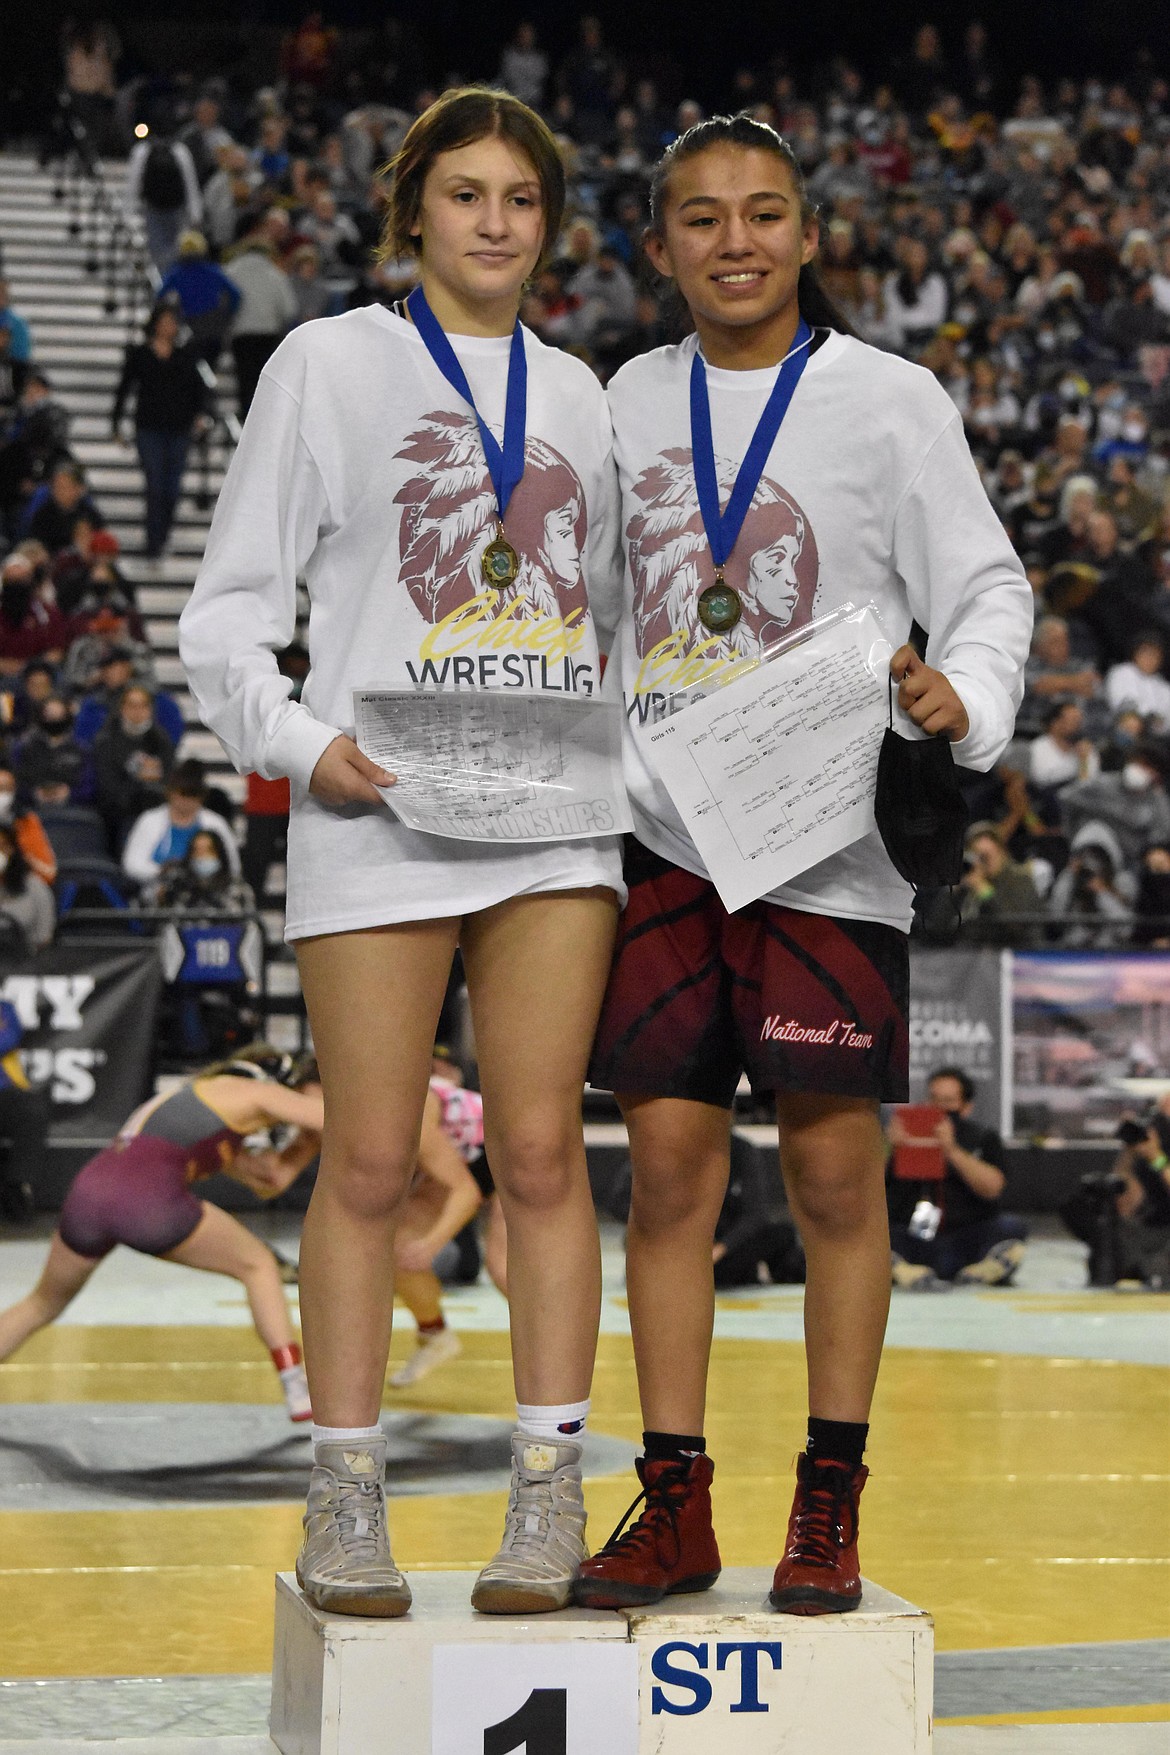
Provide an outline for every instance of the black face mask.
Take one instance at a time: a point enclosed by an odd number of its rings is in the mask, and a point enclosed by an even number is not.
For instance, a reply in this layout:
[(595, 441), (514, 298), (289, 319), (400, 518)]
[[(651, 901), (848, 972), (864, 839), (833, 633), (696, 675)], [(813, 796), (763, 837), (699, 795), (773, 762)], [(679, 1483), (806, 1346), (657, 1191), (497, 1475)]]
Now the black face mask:
[(893, 679), (890, 683), (891, 720), (880, 749), (874, 803), (876, 824), (889, 857), (900, 875), (917, 889), (942, 888), (960, 882), (965, 835), (968, 825), (968, 808), (960, 788), (950, 742), (940, 736), (911, 741), (898, 734), (892, 726)]

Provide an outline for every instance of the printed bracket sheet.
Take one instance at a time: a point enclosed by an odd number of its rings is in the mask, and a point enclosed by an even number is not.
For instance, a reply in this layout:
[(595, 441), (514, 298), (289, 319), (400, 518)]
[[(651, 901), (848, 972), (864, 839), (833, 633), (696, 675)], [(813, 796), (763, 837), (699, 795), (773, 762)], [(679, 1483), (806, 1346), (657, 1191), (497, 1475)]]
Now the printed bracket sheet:
[(726, 907), (732, 912), (765, 895), (875, 829), (874, 792), (880, 746), (887, 719), (887, 668), (892, 649), (870, 609), (839, 619), (684, 708), (649, 734), (649, 750), (653, 761)]
[(483, 842), (533, 842), (588, 838), (624, 833), (632, 826), (621, 777), (621, 704), (592, 698), (491, 690), (391, 691), (368, 688), (354, 691), (356, 740), (364, 753), (396, 775), (395, 785), (379, 789), (388, 806), (405, 826), (432, 835)]

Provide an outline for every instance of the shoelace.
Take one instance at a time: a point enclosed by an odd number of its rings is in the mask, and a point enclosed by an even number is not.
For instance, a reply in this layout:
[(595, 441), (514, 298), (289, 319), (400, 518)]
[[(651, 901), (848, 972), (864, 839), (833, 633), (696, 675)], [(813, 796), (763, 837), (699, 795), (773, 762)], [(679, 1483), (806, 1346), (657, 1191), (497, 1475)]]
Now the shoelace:
[(513, 1551), (522, 1551), (527, 1548), (541, 1550), (547, 1538), (554, 1509), (552, 1486), (550, 1481), (519, 1478), (515, 1502), (507, 1511), (504, 1546)]
[[(657, 1552), (660, 1538), (668, 1525), (674, 1546), (674, 1557), (670, 1564), (676, 1563), (682, 1550), (678, 1526), (678, 1516), (688, 1477), (688, 1468), (679, 1467), (663, 1470), (650, 1488), (644, 1488), (624, 1514), (599, 1554), (607, 1556), (634, 1553), (647, 1545)], [(638, 1520), (628, 1528), (625, 1527), (636, 1509), (644, 1500), (645, 1508)]]
[(852, 1523), (851, 1476), (844, 1468), (826, 1468), (819, 1470), (816, 1484), (802, 1483), (802, 1497), (795, 1514), (793, 1535), (788, 1557), (810, 1565), (827, 1568), (835, 1567), (839, 1552), (838, 1528), (845, 1508), (849, 1506), (849, 1518)]
[(380, 1543), (383, 1527), (383, 1500), (378, 1482), (355, 1482), (340, 1480), (339, 1484), (337, 1524), (339, 1542), (346, 1554), (358, 1559), (373, 1560), (381, 1558)]

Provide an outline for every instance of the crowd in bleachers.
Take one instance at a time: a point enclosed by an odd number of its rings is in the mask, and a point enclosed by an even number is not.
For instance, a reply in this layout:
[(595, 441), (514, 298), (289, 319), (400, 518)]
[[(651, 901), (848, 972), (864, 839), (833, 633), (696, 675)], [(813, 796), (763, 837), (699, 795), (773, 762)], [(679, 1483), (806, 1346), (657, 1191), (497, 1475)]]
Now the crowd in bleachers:
[[(968, 936), (1001, 942), (1170, 943), (1170, 87), (1142, 54), (1119, 80), (1005, 80), (996, 44), (974, 23), (953, 43), (927, 24), (877, 77), (843, 60), (804, 75), (778, 60), (741, 68), (715, 106), (771, 121), (792, 142), (822, 217), (821, 280), (855, 332), (932, 370), (961, 411), (975, 459), (1036, 591), (1037, 630), (1017, 739), (994, 773), (967, 781), (973, 821), (960, 905)], [(434, 93), (431, 47), (396, 18), (360, 50), (314, 13), (286, 37), (271, 82), (257, 91), (180, 74), (119, 82), (117, 38), (100, 24), (65, 42), (71, 107), (106, 151), (128, 157), (125, 200), (139, 208), (161, 298), (144, 342), (129, 352), (113, 415), (116, 427), (131, 396), (148, 492), (147, 554), (165, 548), (187, 444), (214, 411), (193, 361), (215, 365), (230, 347), (243, 415), (264, 362), (294, 324), (403, 294), (418, 273), (413, 259), (374, 261), (387, 195), (383, 166)], [(35, 361), (35, 348), (0, 287), (0, 500), (10, 549), (0, 595), (0, 662), (19, 799), (38, 808), (56, 798), (96, 806), (119, 858), (134, 819), (166, 789), (180, 729), (152, 684), (150, 652), (112, 541), (68, 451), (68, 418)], [(674, 337), (675, 307), (642, 251), (649, 173), (665, 144), (704, 113), (693, 99), (661, 91), (608, 45), (597, 19), (583, 17), (569, 54), (551, 58), (532, 24), (521, 24), (494, 66), (466, 70), (508, 88), (543, 111), (561, 142), (571, 191), (562, 237), (526, 299), (522, 316), (544, 339), (582, 354), (604, 380), (627, 357)]]

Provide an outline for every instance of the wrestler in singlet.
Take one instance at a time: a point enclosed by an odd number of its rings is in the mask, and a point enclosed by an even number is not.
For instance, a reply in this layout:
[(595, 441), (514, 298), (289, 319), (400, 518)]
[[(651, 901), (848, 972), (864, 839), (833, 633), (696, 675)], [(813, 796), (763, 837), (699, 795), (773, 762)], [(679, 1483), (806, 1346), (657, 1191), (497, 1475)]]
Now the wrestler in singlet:
[(118, 1243), (157, 1257), (169, 1253), (190, 1236), (202, 1216), (202, 1204), (191, 1185), (230, 1166), (245, 1137), (230, 1126), (200, 1095), (199, 1080), (145, 1103), (131, 1115), (114, 1141), (83, 1168), (72, 1185), (61, 1211), (59, 1229), (63, 1241), (78, 1254), (94, 1259), (105, 1256)]

